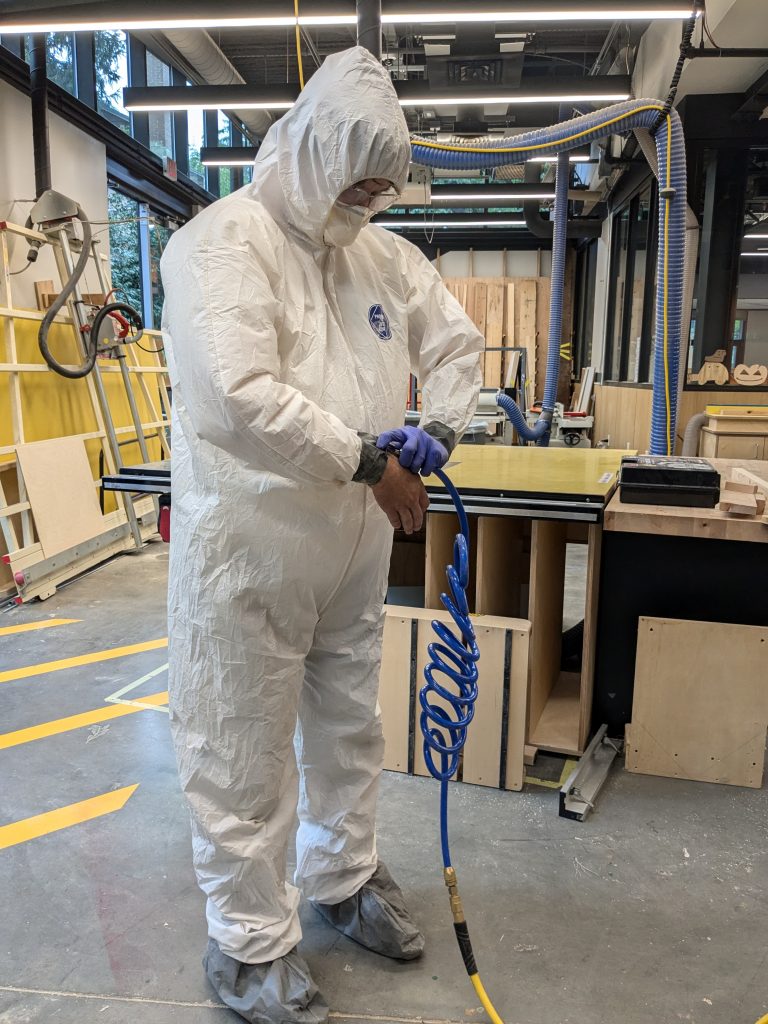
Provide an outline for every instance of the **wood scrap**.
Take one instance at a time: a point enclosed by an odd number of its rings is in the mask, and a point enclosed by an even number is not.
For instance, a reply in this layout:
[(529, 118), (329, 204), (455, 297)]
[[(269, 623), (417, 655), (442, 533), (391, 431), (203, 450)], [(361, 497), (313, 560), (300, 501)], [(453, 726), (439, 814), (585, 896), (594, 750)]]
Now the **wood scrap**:
[(728, 480), (721, 489), (720, 500), (718, 510), (731, 514), (749, 516), (763, 515), (765, 507), (765, 499), (761, 494), (758, 499), (756, 484), (746, 483)]

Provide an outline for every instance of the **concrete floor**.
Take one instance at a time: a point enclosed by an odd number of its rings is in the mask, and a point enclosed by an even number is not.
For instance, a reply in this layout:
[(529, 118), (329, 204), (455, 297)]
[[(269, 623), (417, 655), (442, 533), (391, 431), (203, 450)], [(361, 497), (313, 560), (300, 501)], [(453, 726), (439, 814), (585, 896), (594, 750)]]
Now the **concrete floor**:
[[(617, 767), (591, 819), (581, 824), (557, 818), (557, 791), (529, 786), (521, 795), (458, 785), (452, 795), (453, 849), (483, 977), (507, 1024), (753, 1024), (768, 1008), (768, 947), (765, 940), (768, 885), (768, 790), (752, 791), (629, 775)], [(0, 824), (10, 823), (137, 783), (138, 787), (121, 810), (0, 850), (0, 884), (5, 895), (0, 922), (0, 1021), (7, 1024), (28, 1022), (158, 1024), (226, 1022), (240, 1019), (215, 1003), (199, 964), (205, 941), (203, 902), (192, 876), (186, 813), (178, 791), (165, 712), (151, 709), (0, 750)], [(435, 829), (436, 787), (431, 781), (390, 774), (384, 780), (380, 818), (380, 848), (428, 937), (428, 950), (422, 962), (402, 966), (368, 954), (307, 913), (303, 951), (337, 1019), (366, 1022), (480, 1021), (484, 1018), (457, 956), (441, 875)], [(164, 637), (165, 548), (156, 544), (139, 556), (123, 557), (41, 603), (0, 615), (0, 628), (57, 617), (80, 619), (78, 623), (0, 637), (0, 669), (5, 670)], [(104, 698), (163, 664), (166, 651), (159, 649), (1, 683), (2, 729), (9, 732), (105, 706)], [(162, 672), (127, 695), (137, 697), (166, 689)]]

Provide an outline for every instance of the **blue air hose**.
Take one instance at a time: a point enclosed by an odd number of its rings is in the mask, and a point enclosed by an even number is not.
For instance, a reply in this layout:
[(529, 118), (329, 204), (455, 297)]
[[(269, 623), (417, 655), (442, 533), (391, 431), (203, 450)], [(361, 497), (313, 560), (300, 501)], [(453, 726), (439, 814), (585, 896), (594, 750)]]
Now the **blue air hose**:
[[(449, 492), (459, 519), (460, 531), (455, 537), (452, 564), (445, 568), (450, 594), (442, 593), (441, 601), (453, 620), (456, 631), (446, 624), (433, 619), (432, 627), (438, 639), (428, 645), (429, 661), (424, 670), (425, 684), (419, 695), (421, 709), (420, 722), (425, 763), (432, 776), (440, 782), (440, 835), (445, 884), (448, 888), (455, 933), (465, 967), (476, 993), (493, 1024), (503, 1024), (483, 986), (476, 963), (459, 893), (456, 873), (451, 860), (448, 826), (448, 783), (455, 777), (478, 695), (478, 662), (480, 655), (469, 611), (466, 590), (469, 580), (469, 529), (467, 516), (457, 489), (443, 471), (436, 469), (435, 474)], [(433, 702), (436, 697), (441, 699), (441, 703)]]
[[(652, 454), (672, 454), (676, 427), (679, 362), (681, 341), (685, 238), (686, 173), (684, 142), (679, 115), (659, 101), (643, 99), (623, 102), (549, 127), (508, 138), (485, 140), (471, 146), (457, 145), (418, 139), (411, 141), (413, 162), (448, 169), (481, 169), (524, 162), (545, 151), (561, 154), (586, 143), (612, 134), (641, 128), (654, 129), (661, 113), (663, 122), (655, 135), (659, 172), (659, 235), (655, 321), (656, 329), (650, 450)], [(559, 365), (560, 335), (554, 336), (551, 321), (545, 392), (542, 416), (534, 429), (542, 432), (532, 437), (522, 412), (505, 396), (499, 396), (499, 403), (524, 438), (538, 441), (549, 431), (549, 424), (539, 425), (545, 414), (547, 396), (556, 388)], [(561, 213), (565, 218), (567, 202), (558, 196), (555, 207), (555, 235)], [(565, 178), (558, 159), (558, 179)], [(553, 275), (556, 250), (553, 243)], [(555, 294), (555, 281), (553, 276), (553, 298)]]

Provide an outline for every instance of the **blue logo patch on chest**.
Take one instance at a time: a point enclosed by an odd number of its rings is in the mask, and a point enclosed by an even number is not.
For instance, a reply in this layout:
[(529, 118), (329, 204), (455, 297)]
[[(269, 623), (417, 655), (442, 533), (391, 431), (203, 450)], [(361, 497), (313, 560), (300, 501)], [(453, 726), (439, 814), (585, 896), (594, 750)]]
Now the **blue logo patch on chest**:
[(387, 315), (380, 304), (373, 304), (368, 311), (368, 320), (371, 327), (378, 338), (382, 341), (388, 341), (392, 339), (392, 333), (388, 316)]

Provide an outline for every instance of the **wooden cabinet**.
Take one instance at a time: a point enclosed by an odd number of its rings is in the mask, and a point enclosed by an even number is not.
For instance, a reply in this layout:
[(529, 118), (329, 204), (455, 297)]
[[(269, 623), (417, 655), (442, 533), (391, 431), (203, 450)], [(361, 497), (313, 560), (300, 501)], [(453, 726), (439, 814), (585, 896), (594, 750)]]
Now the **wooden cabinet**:
[[(470, 578), (467, 593), (470, 610), (475, 615), (527, 620), (531, 623), (526, 742), (539, 748), (572, 755), (582, 754), (589, 736), (592, 694), (601, 526), (563, 520), (534, 520), (524, 516), (470, 515)], [(580, 673), (561, 672), (566, 553), (568, 543), (586, 544), (586, 588), (582, 666)], [(446, 589), (445, 568), (451, 561), (458, 521), (453, 513), (431, 512), (427, 515), (424, 575), (424, 606), (428, 609), (442, 609), (440, 594)], [(418, 546), (411, 545), (411, 561), (419, 559)]]
[(729, 458), (762, 460), (766, 458), (766, 438), (764, 434), (740, 434), (719, 432), (704, 426), (701, 433), (700, 452), (703, 457), (710, 458)]

